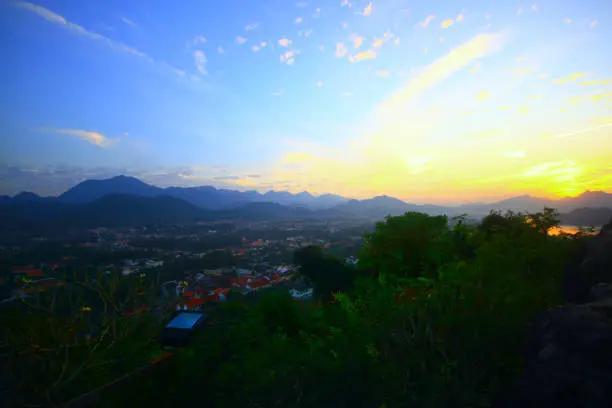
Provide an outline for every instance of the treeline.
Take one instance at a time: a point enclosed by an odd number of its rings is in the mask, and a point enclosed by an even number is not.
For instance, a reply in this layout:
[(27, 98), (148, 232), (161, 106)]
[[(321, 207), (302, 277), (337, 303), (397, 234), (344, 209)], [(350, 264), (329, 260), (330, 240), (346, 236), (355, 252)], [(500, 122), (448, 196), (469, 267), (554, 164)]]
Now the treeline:
[[(548, 209), (538, 214), (491, 214), (478, 226), (470, 226), (460, 220), (450, 229), (446, 218), (410, 213), (378, 223), (374, 233), (366, 235), (358, 269), (327, 257), (314, 247), (296, 253), (296, 262), (314, 286), (318, 301), (311, 303), (299, 303), (282, 294), (267, 296), (254, 305), (230, 303), (222, 308), (215, 325), (202, 334), (190, 349), (180, 354), (166, 369), (129, 386), (130, 401), (137, 406), (187, 404), (204, 404), (216, 407), (314, 407), (329, 406), (352, 407), (463, 407), (490, 406), (507, 392), (522, 371), (522, 347), (526, 326), (538, 313), (562, 301), (562, 273), (565, 262), (582, 244), (583, 235), (549, 237), (546, 232), (556, 225), (556, 212)], [(109, 396), (108, 407), (118, 403), (128, 394)], [(165, 392), (151, 394), (147, 389), (157, 389), (163, 384)]]
[[(477, 226), (468, 225), (460, 219), (451, 224), (445, 216), (434, 217), (414, 212), (377, 223), (374, 232), (365, 235), (358, 266), (350, 266), (312, 246), (296, 252), (294, 262), (300, 265), (301, 279), (310, 282), (316, 293), (313, 302), (296, 302), (285, 292), (264, 295), (255, 303), (230, 301), (220, 307), (211, 320), (210, 326), (166, 365), (105, 394), (99, 406), (119, 406), (128, 404), (132, 407), (199, 405), (214, 407), (420, 407), (486, 407), (503, 397), (520, 375), (522, 368), (522, 347), (526, 326), (538, 313), (562, 301), (562, 277), (564, 263), (582, 246), (584, 234), (549, 236), (547, 231), (559, 224), (555, 210), (548, 209), (536, 214), (493, 213)], [(54, 385), (51, 381), (40, 387), (53, 396)], [(86, 368), (100, 374), (94, 364)]]

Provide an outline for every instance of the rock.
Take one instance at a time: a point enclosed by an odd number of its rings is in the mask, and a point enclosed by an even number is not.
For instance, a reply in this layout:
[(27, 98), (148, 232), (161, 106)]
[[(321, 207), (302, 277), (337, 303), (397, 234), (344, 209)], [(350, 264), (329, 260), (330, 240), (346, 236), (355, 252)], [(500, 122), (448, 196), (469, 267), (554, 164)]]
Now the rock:
[(571, 303), (583, 303), (588, 301), (591, 288), (595, 285), (602, 282), (612, 284), (612, 219), (608, 224), (604, 225), (598, 235), (588, 239), (578, 253), (567, 263), (564, 273), (564, 290), (566, 300)]
[(565, 273), (565, 289), (567, 300), (570, 304), (552, 308), (543, 313), (531, 328), (525, 352), (525, 367), (523, 376), (511, 397), (505, 399), (499, 406), (509, 408), (549, 407), (554, 408), (612, 408), (612, 220), (597, 236), (589, 240), (577, 256), (568, 263)]

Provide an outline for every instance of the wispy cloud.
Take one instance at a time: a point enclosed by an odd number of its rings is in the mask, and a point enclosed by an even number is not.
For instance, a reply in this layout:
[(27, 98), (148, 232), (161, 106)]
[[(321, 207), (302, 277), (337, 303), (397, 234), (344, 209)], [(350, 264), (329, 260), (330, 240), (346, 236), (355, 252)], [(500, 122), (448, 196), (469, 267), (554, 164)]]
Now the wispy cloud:
[(289, 47), (292, 43), (293, 42), (289, 39), (285, 38), (280, 38), (282, 39), (278, 40), (278, 44), (283, 47)]
[(342, 0), (342, 2), (340, 4), (341, 7), (350, 7), (348, 8), (352, 7), (353, 4), (348, 1), (350, 0)]
[(259, 49), (261, 49), (259, 45), (253, 45), (251, 48), (253, 52), (257, 52), (261, 50)]
[(260, 24), (259, 22), (253, 22), (245, 26), (245, 31), (250, 32), (248, 31), (252, 31), (258, 28)]
[(288, 65), (293, 65), (293, 64), (295, 60), (295, 56), (299, 54), (301, 52), (297, 50), (290, 50), (280, 55), (280, 62), (285, 64)]
[(567, 24), (571, 24), (572, 23), (572, 19), (568, 18), (564, 18), (563, 21), (563, 22)]
[(490, 98), (490, 93), (486, 91), (483, 91), (476, 95), (476, 99), (482, 101)]
[(593, 28), (597, 26), (598, 24), (599, 26), (599, 22), (597, 20), (593, 20), (590, 24), (590, 27)]
[(280, 90), (280, 91), (272, 93), (271, 95), (274, 96), (280, 96), (284, 94), (285, 92), (285, 90)]
[(425, 20), (419, 23), (419, 24), (422, 28), (426, 28), (435, 17), (435, 15), (428, 15)]
[(363, 44), (364, 40), (364, 38), (355, 33), (354, 33), (349, 36), (349, 40), (353, 43), (354, 47), (354, 48), (358, 48)]
[(605, 123), (597, 126), (589, 127), (568, 132), (554, 135), (555, 138), (565, 138), (571, 136), (573, 136), (579, 134), (586, 133), (605, 128), (610, 127), (612, 127), (612, 123)]
[(376, 76), (382, 77), (386, 77), (390, 76), (390, 71), (386, 70), (380, 70), (376, 72)]
[(604, 80), (596, 80), (586, 81), (580, 82), (580, 86), (596, 86), (610, 84), (612, 83), (612, 79), (606, 79)]
[(374, 59), (375, 59), (377, 55), (374, 51), (370, 50), (362, 52), (350, 56), (349, 58), (350, 62), (358, 62), (363, 60)]
[(336, 44), (336, 48), (335, 55), (337, 58), (341, 58), (345, 56), (347, 54), (348, 50), (346, 46), (342, 43), (340, 42)]
[(227, 52), (222, 46), (218, 46), (217, 48), (217, 52), (220, 54), (223, 54)]
[(198, 46), (199, 44), (203, 44), (207, 41), (205, 37), (201, 35), (198, 35), (191, 39), (190, 42), (189, 42), (191, 46)]
[(122, 22), (124, 22), (126, 24), (135, 28), (138, 28), (138, 25), (131, 20), (125, 17), (121, 17)]
[(319, 80), (319, 81), (316, 82), (316, 86), (319, 88), (323, 87), (324, 83), (323, 82)]
[(447, 54), (439, 59), (429, 66), (419, 75), (412, 80), (403, 88), (387, 101), (378, 108), (387, 113), (391, 112), (396, 113), (404, 108), (404, 104), (409, 101), (422, 92), (444, 80), (457, 71), (470, 65), (473, 61), (495, 52), (501, 49), (507, 40), (507, 34), (503, 32), (492, 34), (482, 34), (474, 37), (465, 43), (457, 47)]
[(453, 25), (454, 21), (453, 19), (447, 19), (442, 22), (440, 26), (444, 29), (449, 27)]
[(241, 36), (237, 36), (235, 40), (236, 43), (240, 45), (245, 44), (243, 43), (247, 42), (247, 39)]
[(294, 24), (298, 24), (302, 23), (303, 20), (302, 17), (297, 17), (294, 22), (296, 23)]
[(100, 147), (106, 148), (120, 140), (116, 138), (111, 139), (102, 134), (98, 132), (78, 129), (62, 129), (46, 128), (42, 128), (41, 131), (50, 132), (67, 135), (76, 136), (83, 140)]
[(195, 62), (196, 68), (200, 74), (205, 75), (207, 75), (206, 64), (207, 66), (207, 59), (203, 51), (199, 50), (195, 50), (193, 53), (194, 58)]
[(578, 73), (574, 73), (569, 76), (564, 78), (553, 79), (553, 83), (557, 84), (561, 84), (569, 82), (574, 81), (577, 79), (582, 78), (584, 75), (583, 71)]
[(371, 1), (370, 1), (361, 14), (361, 15), (366, 16), (368, 16), (372, 15), (373, 9), (373, 5)]
[(505, 156), (511, 158), (524, 158), (526, 155), (527, 154), (523, 151), (516, 151), (514, 152), (508, 152), (504, 153)]
[[(62, 16), (46, 8), (29, 2), (22, 1), (18, 1), (14, 4), (18, 7), (34, 13), (48, 21), (59, 25), (76, 34), (95, 40), (102, 41), (109, 45), (112, 49), (139, 57), (151, 64), (154, 64), (166, 69), (176, 75), (184, 77), (185, 72), (163, 61), (156, 60), (147, 54), (127, 45), (91, 31), (77, 24), (67, 20)], [(191, 79), (199, 79), (192, 76)]]

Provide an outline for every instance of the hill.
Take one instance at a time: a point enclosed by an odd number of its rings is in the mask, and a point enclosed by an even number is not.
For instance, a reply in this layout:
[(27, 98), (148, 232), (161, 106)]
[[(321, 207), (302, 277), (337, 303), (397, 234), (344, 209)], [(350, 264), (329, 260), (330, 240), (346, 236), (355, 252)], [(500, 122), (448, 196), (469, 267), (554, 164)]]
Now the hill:
[(58, 197), (61, 202), (68, 203), (85, 203), (95, 201), (105, 196), (113, 194), (119, 194), (143, 197), (151, 197), (158, 196), (163, 194), (163, 189), (149, 185), (136, 178), (121, 175), (109, 179), (99, 180), (87, 180), (78, 184), (65, 192)]
[(589, 226), (601, 226), (612, 220), (612, 209), (608, 208), (580, 208), (560, 215), (560, 219), (561, 223), (566, 225)]
[(0, 203), (0, 221), (6, 230), (16, 229), (43, 230), (47, 228), (70, 227), (83, 227), (81, 228), (108, 226), (116, 227), (123, 226), (137, 226), (146, 224), (194, 222), (206, 216), (205, 211), (186, 202), (169, 196), (151, 197), (143, 197), (115, 194), (110, 194), (95, 201), (82, 204), (69, 204), (58, 201), (36, 201), (21, 203), (13, 201), (8, 203)]
[(199, 207), (213, 210), (230, 209), (239, 207), (252, 202), (267, 202), (290, 206), (303, 206), (315, 208), (326, 208), (347, 201), (344, 197), (328, 194), (316, 197), (307, 192), (295, 194), (284, 191), (269, 191), (264, 194), (254, 191), (241, 191), (225, 189), (220, 189), (210, 186), (188, 187), (175, 187), (161, 188), (150, 185), (136, 178), (121, 175), (116, 177), (102, 180), (87, 180), (78, 184), (57, 197), (60, 201), (71, 204), (92, 202), (110, 194), (119, 194), (143, 197), (153, 197), (167, 195), (180, 199)]

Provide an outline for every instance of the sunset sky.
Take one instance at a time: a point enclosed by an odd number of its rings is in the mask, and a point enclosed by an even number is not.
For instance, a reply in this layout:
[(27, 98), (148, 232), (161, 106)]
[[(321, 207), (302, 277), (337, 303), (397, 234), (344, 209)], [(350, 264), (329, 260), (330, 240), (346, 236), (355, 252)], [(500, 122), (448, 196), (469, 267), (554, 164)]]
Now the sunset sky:
[(609, 0), (516, 2), (494, 1), (321, 0), (317, 1), (261, 0), (134, 0), (3, 1), (0, 7), (0, 107), (0, 194), (14, 194), (25, 189), (44, 195), (56, 194), (85, 179), (127, 174), (159, 186), (212, 185), (225, 188), (340, 194), (348, 197), (363, 198), (384, 194), (418, 203), (453, 203), (494, 200), (521, 194), (552, 197), (578, 194), (587, 189), (612, 191), (612, 12)]

